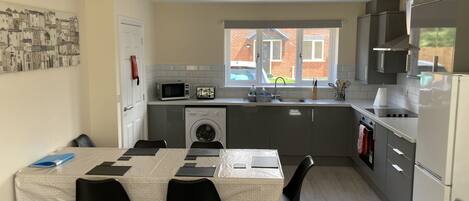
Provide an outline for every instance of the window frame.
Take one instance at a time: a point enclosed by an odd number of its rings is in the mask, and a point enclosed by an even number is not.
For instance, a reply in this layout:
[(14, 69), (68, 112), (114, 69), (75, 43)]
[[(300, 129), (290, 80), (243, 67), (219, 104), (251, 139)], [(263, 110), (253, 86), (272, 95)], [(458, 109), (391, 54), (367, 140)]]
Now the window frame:
[[(269, 42), (270, 48), (270, 60), (273, 62), (282, 62), (283, 60), (283, 53), (282, 55), (283, 47), (283, 41), (279, 39), (272, 39), (268, 40), (264, 40), (263, 42)], [(273, 45), (274, 41), (276, 41), (280, 42), (280, 56), (279, 54), (280, 59), (273, 59)], [(256, 54), (257, 40), (253, 40), (253, 52), (252, 50), (253, 58), (253, 62), (255, 62)]]
[[(253, 43), (253, 60), (256, 64), (256, 76), (255, 80), (230, 80), (231, 58), (231, 30), (234, 30), (230, 28), (231, 29), (225, 29), (225, 42), (224, 47), (225, 51), (225, 87), (249, 87), (253, 85), (260, 87), (270, 87), (274, 85), (274, 83), (262, 83), (262, 62), (261, 57), (263, 48), (255, 48), (258, 47), (262, 47), (262, 44), (258, 44), (263, 41), (262, 36), (262, 31), (265, 29), (251, 29), (256, 31), (256, 38)], [(333, 82), (337, 77), (338, 42), (339, 38), (339, 28), (326, 28), (330, 30), (329, 49), (329, 55), (328, 59), (329, 61), (328, 70), (329, 72), (327, 80), (318, 80), (318, 86), (327, 86), (329, 82)], [(295, 83), (289, 83), (286, 87), (298, 87), (296, 88), (307, 87), (311, 87), (313, 83), (312, 80), (304, 80), (302, 76), (302, 69), (304, 61), (302, 58), (303, 48), (304, 28), (297, 28), (297, 47), (295, 73)], [(325, 40), (312, 40), (315, 41), (322, 41), (323, 50), (322, 53), (322, 62), (325, 62)], [(281, 41), (281, 62), (283, 59), (282, 50), (283, 52), (283, 41)], [(272, 41), (271, 44), (271, 51), (270, 56), (272, 57)], [(284, 87), (286, 86), (281, 85), (278, 87)], [(312, 55), (314, 59), (314, 51)], [(271, 60), (273, 62), (277, 61)]]
[[(312, 57), (310, 58), (312, 59), (303, 59), (303, 62), (324, 62), (326, 61), (324, 57), (325, 53), (325, 40), (323, 39), (307, 39), (309, 40), (304, 40), (304, 42), (311, 42), (311, 55), (307, 55)], [(315, 52), (317, 47), (316, 46), (316, 42), (321, 42), (322, 51), (320, 52), (322, 53), (320, 58), (316, 58)], [(304, 45), (303, 46), (304, 48)]]

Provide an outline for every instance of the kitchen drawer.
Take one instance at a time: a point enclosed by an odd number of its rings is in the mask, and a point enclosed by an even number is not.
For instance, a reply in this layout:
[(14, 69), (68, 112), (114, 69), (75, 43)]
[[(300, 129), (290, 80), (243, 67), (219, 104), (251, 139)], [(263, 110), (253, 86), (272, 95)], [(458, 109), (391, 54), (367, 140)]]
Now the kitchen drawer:
[(399, 169), (400, 167), (402, 170), (402, 172), (401, 173), (412, 179), (413, 177), (413, 172), (414, 166), (413, 162), (412, 162), (402, 155), (402, 153), (398, 150), (390, 145), (388, 145), (387, 156), (388, 162), (392, 164), (390, 165), (397, 165)]
[(415, 144), (409, 142), (403, 138), (391, 132), (388, 136), (388, 144), (394, 148), (400, 150), (398, 151), (402, 152), (403, 156), (412, 162), (416, 161), (415, 160)]
[(388, 161), (386, 171), (387, 169), (386, 180), (386, 187), (385, 194), (388, 200), (391, 201), (412, 201), (412, 196), (413, 184), (412, 179), (407, 176), (400, 171), (395, 168), (392, 163)]

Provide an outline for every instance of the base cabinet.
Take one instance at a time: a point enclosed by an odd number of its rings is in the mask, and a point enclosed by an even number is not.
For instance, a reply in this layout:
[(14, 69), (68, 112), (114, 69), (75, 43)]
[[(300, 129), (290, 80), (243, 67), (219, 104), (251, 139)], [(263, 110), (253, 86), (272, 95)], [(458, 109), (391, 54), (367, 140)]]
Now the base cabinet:
[(412, 201), (412, 192), (413, 184), (411, 176), (406, 174), (405, 172), (402, 172), (399, 166), (397, 166), (391, 162), (387, 162), (386, 173), (386, 186), (385, 195), (389, 201)]
[(353, 136), (350, 134), (355, 131), (352, 128), (352, 112), (351, 108), (345, 107), (318, 107), (314, 108), (310, 108), (312, 113), (312, 119), (309, 120), (312, 122), (312, 133), (311, 140), (312, 142), (311, 149), (312, 156), (346, 157), (350, 157), (353, 150), (353, 143), (351, 143)]
[(357, 146), (359, 123), (361, 119), (364, 115), (354, 110), (354, 129), (356, 129), (354, 136), (353, 134), (354, 153), (352, 157), (356, 165), (358, 170), (362, 173), (375, 189), (379, 191), (378, 194), (388, 201), (412, 201), (413, 175), (413, 168), (415, 152), (415, 144), (409, 142), (402, 138), (400, 138), (390, 130), (379, 124), (374, 124), (374, 167), (371, 169), (358, 157)]
[(312, 140), (313, 133), (311, 129), (311, 108), (303, 107), (265, 107), (261, 109), (266, 120), (269, 124), (265, 127), (261, 129), (269, 135), (271, 140), (271, 148), (277, 149), (280, 155), (285, 156), (303, 156), (309, 154)]
[(350, 157), (352, 147), (350, 142), (351, 138), (350, 134), (351, 130), (351, 109), (339, 107), (310, 107), (300, 106), (296, 107), (290, 106), (259, 106), (255, 107), (243, 106), (228, 106), (228, 138), (227, 143), (229, 148), (263, 148), (278, 149), (280, 156), (296, 156), (300, 157), (310, 154), (314, 156), (335, 157)]
[(359, 157), (357, 145), (359, 131), (359, 127), (360, 121), (364, 116), (355, 111), (354, 115), (355, 117), (355, 128), (353, 141), (354, 147), (353, 158), (359, 169), (373, 184), (383, 195), (386, 189), (386, 172), (387, 150), (387, 140), (389, 132), (387, 129), (380, 125), (375, 123), (374, 126), (373, 138), (374, 140), (374, 159), (373, 168), (368, 167)]
[(270, 136), (268, 132), (264, 129), (269, 124), (265, 120), (260, 107), (231, 106), (227, 107), (227, 147), (233, 149), (267, 149), (271, 148), (270, 143)]
[(149, 140), (159, 140), (163, 139), (166, 140), (169, 148), (185, 148), (185, 106), (158, 106), (148, 105), (148, 136)]

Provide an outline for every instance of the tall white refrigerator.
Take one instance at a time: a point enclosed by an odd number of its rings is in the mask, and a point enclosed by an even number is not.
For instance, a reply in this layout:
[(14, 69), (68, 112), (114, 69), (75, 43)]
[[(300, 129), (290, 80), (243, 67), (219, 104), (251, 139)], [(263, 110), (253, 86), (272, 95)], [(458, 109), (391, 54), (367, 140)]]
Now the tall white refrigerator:
[(469, 201), (469, 75), (465, 75), (438, 73), (423, 73), (420, 81), (421, 83), (419, 107), (419, 123), (416, 150), (416, 160), (414, 178), (414, 182), (413, 201)]

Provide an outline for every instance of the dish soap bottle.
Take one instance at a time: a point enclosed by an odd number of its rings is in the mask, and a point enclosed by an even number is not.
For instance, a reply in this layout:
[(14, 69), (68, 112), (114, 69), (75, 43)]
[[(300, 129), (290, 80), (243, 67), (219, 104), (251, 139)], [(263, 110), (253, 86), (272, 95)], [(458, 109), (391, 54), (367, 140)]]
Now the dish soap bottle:
[(255, 85), (252, 85), (252, 86), (249, 91), (248, 94), (248, 96), (256, 96), (256, 89)]
[(256, 102), (256, 88), (253, 84), (248, 93), (248, 101), (251, 102)]

